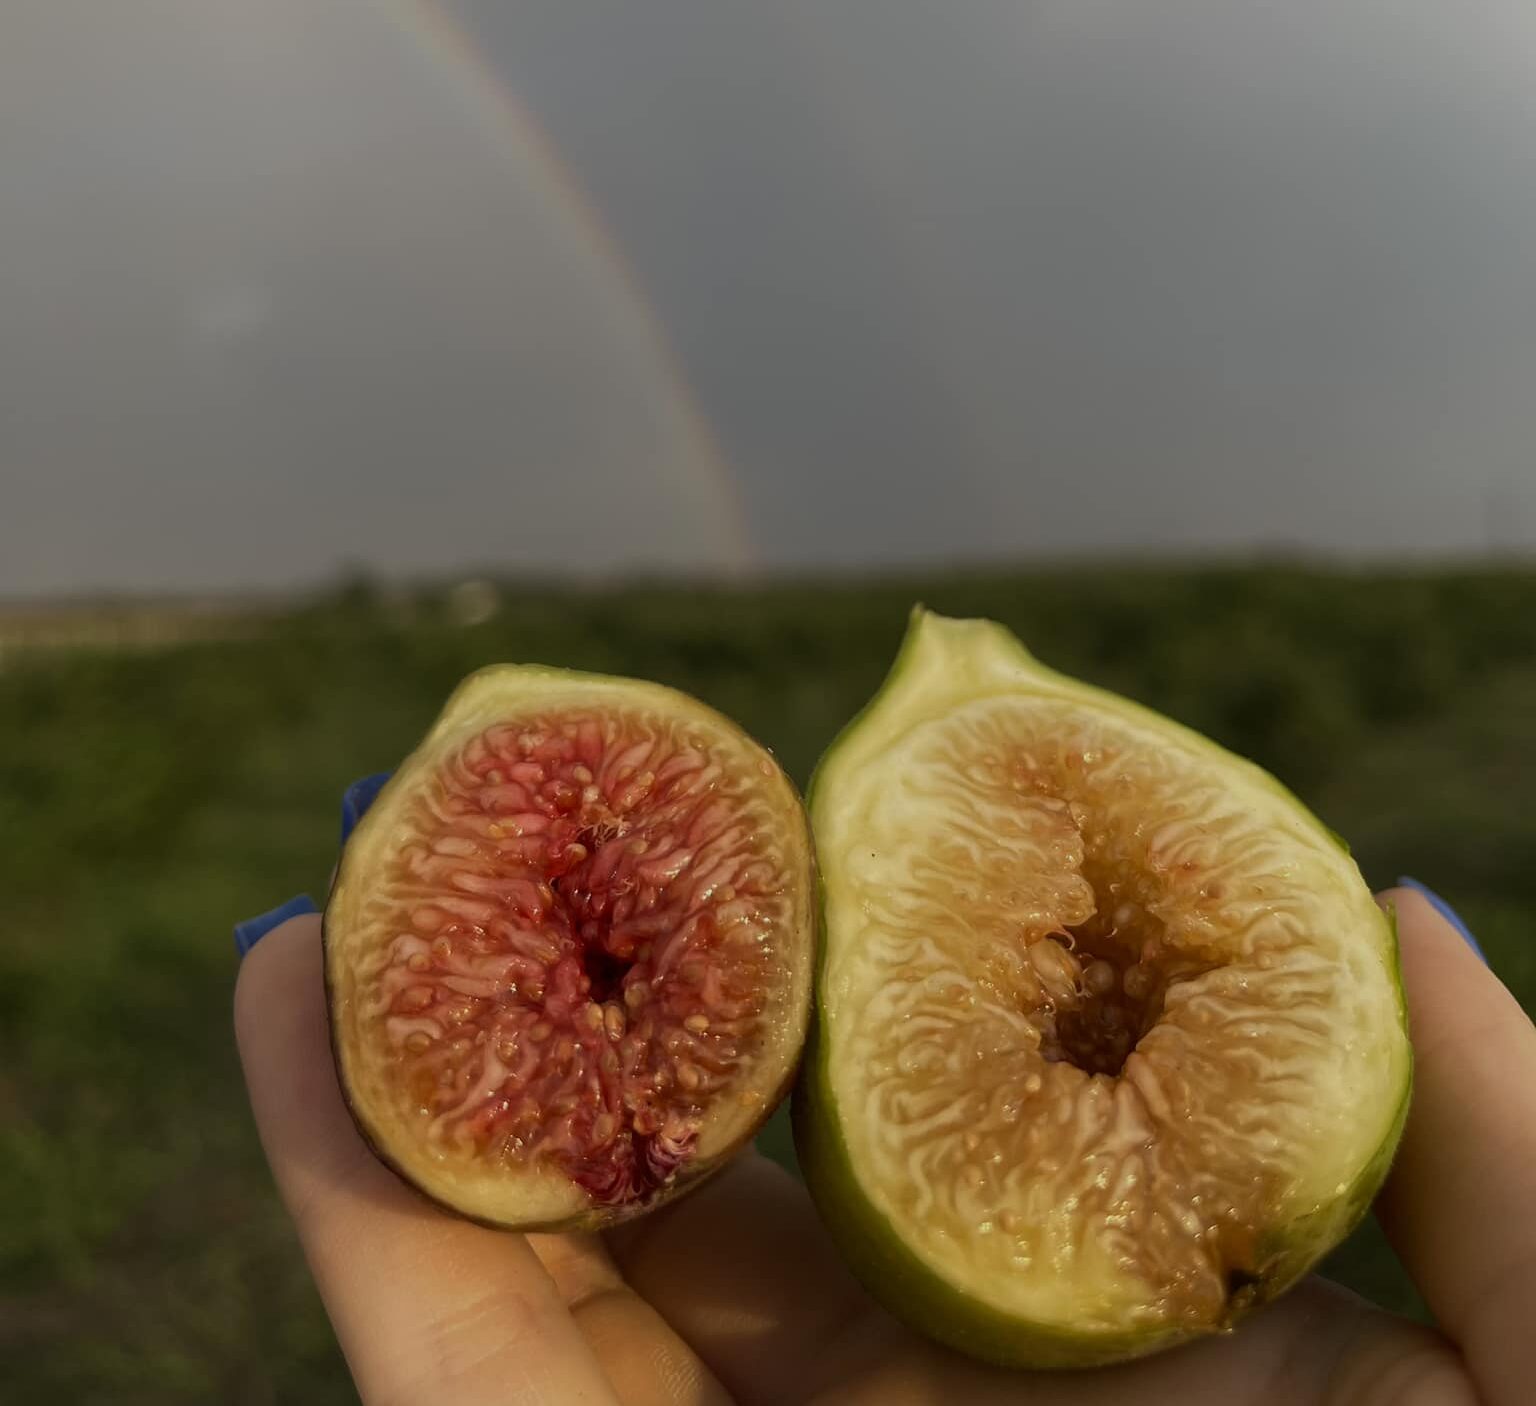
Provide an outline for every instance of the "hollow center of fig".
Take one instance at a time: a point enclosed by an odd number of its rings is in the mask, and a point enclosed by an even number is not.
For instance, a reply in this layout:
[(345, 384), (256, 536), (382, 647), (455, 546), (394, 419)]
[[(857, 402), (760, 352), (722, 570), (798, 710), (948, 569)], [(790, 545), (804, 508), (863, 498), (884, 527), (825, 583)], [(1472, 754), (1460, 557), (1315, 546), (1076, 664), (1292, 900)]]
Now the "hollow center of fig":
[(1039, 983), (1027, 1013), (1040, 1035), (1040, 1054), (1047, 1063), (1066, 1062), (1091, 1075), (1118, 1076), (1143, 1035), (1157, 1024), (1169, 986), (1214, 967), (1217, 963), (1174, 950), (1167, 941), (1164, 923), (1130, 896), (1136, 886), (1129, 876), (1117, 876), (1090, 861), (1084, 864), (1084, 876), (1093, 889), (1096, 910), (1086, 921), (1065, 926), (1028, 944), (1027, 957)]
[(556, 1167), (603, 1204), (643, 1198), (695, 1156), (700, 1127), (717, 1099), (762, 1100), (750, 1077), (783, 963), (773, 947), (793, 899), (786, 861), (766, 841), (752, 778), (731, 770), (683, 722), (646, 715), (573, 712), (493, 725), (468, 741), (412, 799), (408, 828), (377, 901), (378, 919), (395, 925), (377, 988), (395, 1072), (442, 1150)]

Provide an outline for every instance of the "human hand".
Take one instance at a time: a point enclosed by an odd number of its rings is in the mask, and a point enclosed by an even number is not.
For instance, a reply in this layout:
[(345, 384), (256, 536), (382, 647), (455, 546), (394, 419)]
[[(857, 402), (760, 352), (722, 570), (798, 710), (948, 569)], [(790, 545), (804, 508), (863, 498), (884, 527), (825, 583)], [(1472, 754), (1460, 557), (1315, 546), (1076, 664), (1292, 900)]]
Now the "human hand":
[(1397, 909), (1417, 1068), (1414, 1103), (1401, 1152), (1377, 1208), (1393, 1242), (1441, 1327), (1437, 1332), (1387, 1314), (1315, 1277), (1229, 1334), (1125, 1366), (1075, 1374), (1006, 1372), (963, 1359), (898, 1325), (869, 1300), (840, 1262), (801, 1187), (787, 1173), (750, 1151), (691, 1196), (607, 1235), (516, 1235), (482, 1228), (433, 1208), (379, 1163), (357, 1135), (337, 1087), (326, 1031), (318, 917), (304, 912), (271, 929), (243, 961), (234, 1001), (237, 1037), (261, 1139), (361, 1395), (367, 1406), (532, 1403), (656, 1406), (786, 1403), (1026, 1403), (1032, 1406), (1156, 1406), (1219, 1400), (1237, 1406), (1506, 1406), (1529, 1402), (1536, 1379), (1536, 1128), (1536, 1031), (1509, 993), (1421, 892), (1399, 888), (1382, 896)]

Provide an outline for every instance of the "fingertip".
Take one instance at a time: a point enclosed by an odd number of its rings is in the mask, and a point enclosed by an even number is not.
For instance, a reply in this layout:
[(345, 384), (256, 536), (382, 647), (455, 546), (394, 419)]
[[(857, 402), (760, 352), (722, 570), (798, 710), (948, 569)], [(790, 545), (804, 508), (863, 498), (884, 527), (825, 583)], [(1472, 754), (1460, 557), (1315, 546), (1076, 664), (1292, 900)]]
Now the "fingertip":
[(257, 944), (270, 933), (294, 917), (318, 912), (316, 906), (308, 894), (301, 893), (262, 914), (235, 924), (233, 934), (237, 955), (243, 960)]
[(1400, 962), (1409, 994), (1419, 1000), (1443, 1000), (1451, 989), (1462, 992), (1464, 983), (1470, 983), (1470, 990), (1482, 990), (1489, 984), (1505, 989), (1480, 948), (1417, 886), (1401, 885), (1381, 892), (1377, 900), (1393, 914)]
[(268, 930), (257, 949), (252, 949), (239, 966), (234, 993), (234, 1017), (237, 1041), (244, 1052), (253, 1037), (269, 1032), (276, 1022), (286, 1018), (286, 1008), (305, 1004), (309, 986), (308, 972), (295, 969), (315, 962), (319, 945), (320, 917), (312, 904), (306, 909), (301, 909)]
[(1488, 965), (1487, 956), (1468, 926), (1452, 906), (1440, 895), (1423, 883), (1409, 876), (1400, 876), (1397, 881), (1399, 891), (1413, 892), (1423, 898), (1452, 928), (1484, 964)]

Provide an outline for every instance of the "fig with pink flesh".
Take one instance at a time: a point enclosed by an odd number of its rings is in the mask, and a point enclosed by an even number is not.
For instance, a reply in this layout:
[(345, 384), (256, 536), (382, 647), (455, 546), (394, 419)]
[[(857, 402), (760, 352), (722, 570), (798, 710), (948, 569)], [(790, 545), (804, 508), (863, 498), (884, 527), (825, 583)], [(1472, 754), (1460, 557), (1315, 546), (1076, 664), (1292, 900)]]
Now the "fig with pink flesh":
[(795, 790), (768, 752), (716, 711), (661, 685), (539, 667), (507, 665), (478, 671), (460, 686), (423, 742), (393, 776), (347, 843), (323, 923), (333, 1045), (343, 1091), (358, 1126), (383, 1161), (431, 1198), (468, 1217), (512, 1229), (600, 1227), (651, 1209), (699, 1182), (751, 1138), (788, 1088), (806, 1032), (815, 941), (814, 870), (807, 824)]

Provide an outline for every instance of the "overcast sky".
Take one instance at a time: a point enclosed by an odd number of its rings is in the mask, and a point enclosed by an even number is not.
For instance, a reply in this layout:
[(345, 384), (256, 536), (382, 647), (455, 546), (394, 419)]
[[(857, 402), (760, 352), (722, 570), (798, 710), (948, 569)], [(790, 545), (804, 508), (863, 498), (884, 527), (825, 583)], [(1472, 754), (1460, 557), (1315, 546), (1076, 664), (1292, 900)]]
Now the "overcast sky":
[(391, 573), (650, 567), (761, 569), (1108, 552), (1302, 547), (1380, 557), (1536, 547), (1536, 5), (1422, 0), (1237, 7), (1219, 0), (844, 0), (838, 4), (634, 0), (328, 0), (9, 0), (0, 14), (0, 592), (290, 587), (360, 564)]

